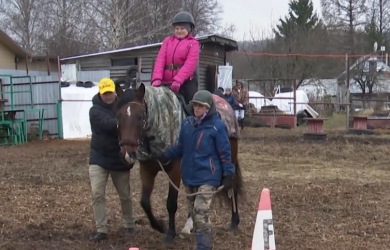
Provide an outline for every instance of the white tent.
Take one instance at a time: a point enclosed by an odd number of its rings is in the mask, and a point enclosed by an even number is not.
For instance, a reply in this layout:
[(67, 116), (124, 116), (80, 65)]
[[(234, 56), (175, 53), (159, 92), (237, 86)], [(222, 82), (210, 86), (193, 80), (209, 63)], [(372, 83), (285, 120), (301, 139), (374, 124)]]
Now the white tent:
[(265, 98), (264, 97), (261, 93), (254, 91), (248, 91), (249, 93), (249, 103), (252, 103), (255, 107), (258, 113), (261, 109), (261, 107), (271, 105), (272, 103), (269, 99)]
[[(293, 96), (294, 98), (294, 92), (286, 92), (284, 93), (279, 93), (275, 95), (273, 100), (272, 101), (272, 105), (276, 105), (279, 109), (288, 114), (294, 114), (294, 101)], [(297, 105), (296, 103), (297, 110), (297, 114), (300, 110), (301, 111), (306, 109), (306, 104), (310, 103), (309, 102), (309, 99), (304, 90), (296, 90), (296, 99)], [(274, 99), (279, 97), (284, 98), (293, 98), (291, 99)]]
[(72, 84), (68, 87), (61, 88), (62, 110), (62, 115), (63, 137), (65, 139), (83, 138), (87, 138), (91, 136), (91, 131), (89, 119), (89, 110), (92, 106), (92, 99), (94, 95), (98, 93), (98, 87), (96, 83), (94, 84), (96, 85), (90, 88), (78, 87), (76, 85)]

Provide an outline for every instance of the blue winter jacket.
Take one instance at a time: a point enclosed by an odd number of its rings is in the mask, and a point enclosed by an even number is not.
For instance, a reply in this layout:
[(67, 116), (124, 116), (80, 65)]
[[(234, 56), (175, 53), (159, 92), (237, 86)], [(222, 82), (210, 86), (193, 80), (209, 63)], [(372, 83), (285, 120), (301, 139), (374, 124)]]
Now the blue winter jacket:
[(169, 148), (164, 152), (164, 156), (168, 159), (176, 159), (182, 157), (181, 167), (182, 179), (185, 186), (198, 186), (207, 184), (217, 187), (221, 185), (222, 176), (235, 173), (234, 167), (231, 161), (231, 149), (226, 126), (217, 113), (214, 108), (213, 112), (212, 109), (199, 125), (196, 124), (194, 116), (189, 117), (183, 121), (180, 132), (178, 144)]
[(234, 96), (233, 94), (227, 95), (225, 93), (224, 98), (228, 103), (229, 103), (233, 110), (235, 110), (239, 108), (238, 103), (238, 102)]

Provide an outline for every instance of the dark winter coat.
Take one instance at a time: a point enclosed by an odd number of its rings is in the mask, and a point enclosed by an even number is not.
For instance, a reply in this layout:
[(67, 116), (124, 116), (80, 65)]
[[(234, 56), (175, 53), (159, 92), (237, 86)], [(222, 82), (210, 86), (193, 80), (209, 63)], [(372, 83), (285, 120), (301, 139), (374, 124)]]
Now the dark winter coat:
[(196, 124), (194, 116), (189, 117), (183, 121), (180, 132), (178, 144), (167, 149), (164, 153), (165, 159), (176, 159), (182, 157), (181, 168), (182, 178), (184, 185), (190, 186), (211, 185), (217, 187), (221, 185), (221, 176), (234, 174), (235, 170), (231, 160), (231, 149), (227, 129), (213, 105), (212, 108), (200, 124)]
[(121, 171), (129, 170), (129, 168), (125, 165), (120, 156), (120, 150), (117, 132), (117, 122), (115, 113), (113, 110), (115, 103), (111, 104), (107, 104), (103, 102), (98, 94), (93, 97), (92, 101), (93, 105), (89, 112), (90, 121), (92, 133), (92, 137), (90, 147), (90, 155), (89, 164), (97, 165), (108, 170)]
[(233, 94), (227, 95), (225, 94), (223, 97), (230, 105), (231, 106), (233, 110), (235, 110), (239, 108), (238, 103), (238, 102)]

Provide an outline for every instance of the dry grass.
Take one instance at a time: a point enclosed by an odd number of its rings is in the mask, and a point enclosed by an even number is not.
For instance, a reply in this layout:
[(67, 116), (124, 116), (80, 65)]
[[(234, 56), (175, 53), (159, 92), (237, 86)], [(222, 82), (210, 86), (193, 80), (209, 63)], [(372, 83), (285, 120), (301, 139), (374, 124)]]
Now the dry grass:
[[(323, 142), (304, 141), (302, 137), (303, 130), (275, 130), (267, 128), (257, 129), (246, 128), (243, 132), (239, 155), (244, 172), (246, 199), (240, 202), (241, 221), (239, 234), (235, 236), (223, 229), (229, 222), (229, 210), (215, 206), (212, 219), (215, 226), (214, 235), (214, 249), (250, 249), (259, 193), (264, 186), (270, 188), (272, 201), (276, 239), (278, 249), (386, 249), (390, 244), (390, 220), (388, 214), (390, 207), (390, 169), (388, 165), (390, 161), (389, 135), (366, 136), (362, 137), (347, 135), (340, 130), (330, 131), (328, 140)], [(109, 208), (110, 239), (106, 242), (99, 244), (88, 243), (88, 236), (94, 231), (87, 163), (89, 141), (47, 141), (18, 146), (0, 148), (0, 152), (2, 160), (0, 164), (0, 249), (19, 249), (27, 247), (33, 249), (125, 249), (131, 246), (141, 246), (141, 250), (152, 249), (165, 249), (161, 243), (163, 237), (151, 229), (144, 214), (139, 205), (140, 186), (137, 166), (131, 173), (132, 191), (134, 198), (134, 211), (137, 222), (137, 236), (133, 238), (122, 237), (120, 208), (117, 196), (110, 181), (107, 192)], [(153, 206), (157, 216), (167, 220), (165, 202), (168, 181), (161, 173), (157, 179), (153, 200)], [(180, 193), (177, 220), (178, 229), (184, 224), (186, 212), (184, 195)], [(182, 239), (177, 238), (175, 249), (193, 249), (193, 237)]]

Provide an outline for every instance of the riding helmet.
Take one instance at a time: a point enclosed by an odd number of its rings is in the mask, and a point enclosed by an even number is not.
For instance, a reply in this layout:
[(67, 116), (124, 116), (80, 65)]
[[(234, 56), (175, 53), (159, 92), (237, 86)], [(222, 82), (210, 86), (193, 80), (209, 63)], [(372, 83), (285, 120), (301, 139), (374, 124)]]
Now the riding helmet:
[(213, 100), (212, 95), (209, 91), (205, 90), (198, 90), (200, 91), (196, 92), (193, 98), (190, 102), (191, 103), (197, 103), (206, 106), (210, 109), (213, 103)]
[(191, 25), (192, 29), (195, 27), (195, 22), (193, 17), (190, 13), (183, 11), (181, 11), (174, 16), (173, 20), (172, 25), (185, 23), (189, 23)]

